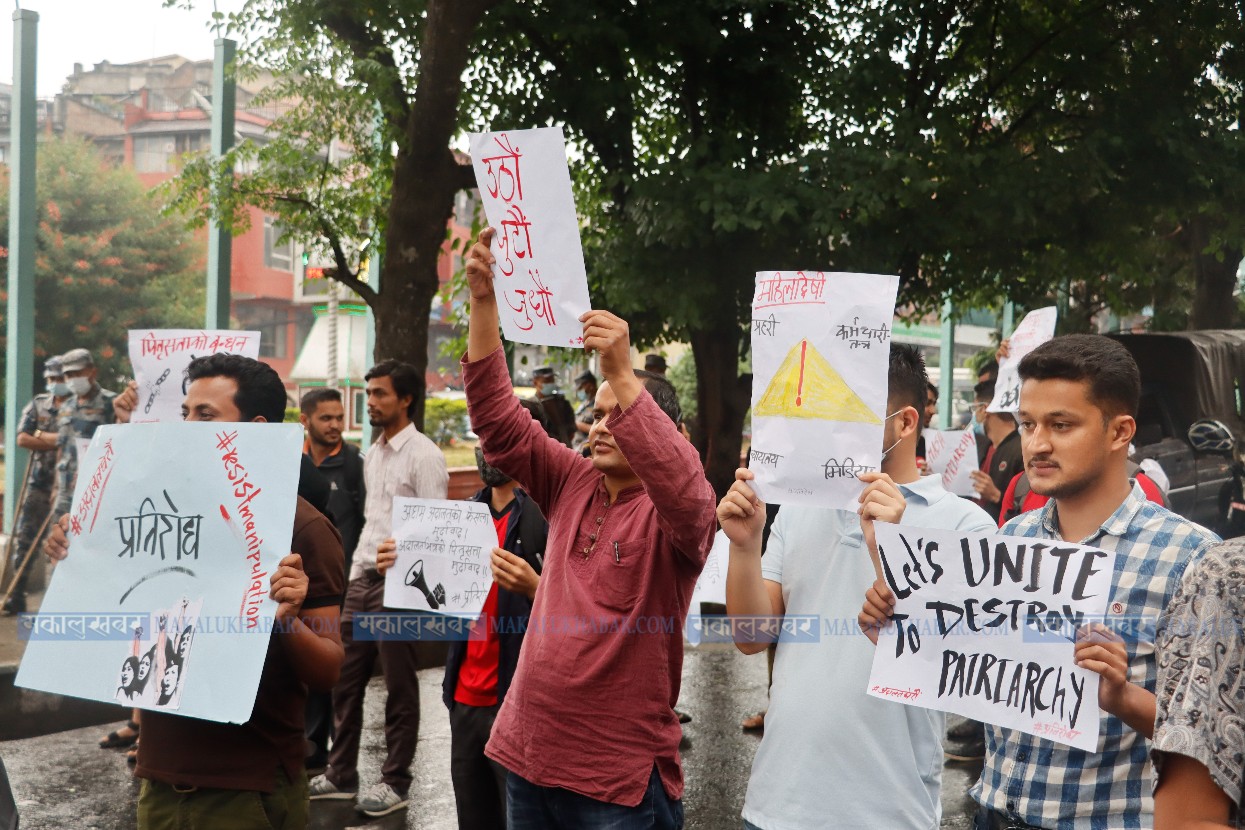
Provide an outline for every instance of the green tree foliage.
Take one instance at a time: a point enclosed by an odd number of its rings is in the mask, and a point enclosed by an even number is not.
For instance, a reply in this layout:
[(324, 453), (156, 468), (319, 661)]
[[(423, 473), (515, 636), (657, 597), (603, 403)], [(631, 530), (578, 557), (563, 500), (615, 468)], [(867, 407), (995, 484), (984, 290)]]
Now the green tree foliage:
[[(286, 230), (327, 255), (336, 266), (331, 276), (357, 293), (372, 309), (376, 322), (376, 360), (393, 357), (414, 365), (422, 376), (427, 364), (428, 313), (438, 290), (438, 263), (457, 192), (475, 186), (471, 167), (450, 148), (458, 129), (459, 96), (477, 22), (497, 0), (247, 0), (241, 11), (220, 20), (240, 40), (239, 73), (270, 71), (277, 80), (252, 106), (271, 106), (280, 113), (263, 143), (244, 142), (219, 163), (204, 157), (190, 163), (174, 185), (175, 203), (199, 225), (211, 217), (235, 228), (245, 223), (242, 205), (254, 205), (279, 215)], [(368, 283), (362, 262), (373, 254), (381, 255), (380, 289)], [(415, 421), (422, 424), (423, 395), (418, 395)], [(191, 6), (194, 0), (166, 0), (166, 5)], [(365, 254), (362, 242), (377, 239)]]
[(462, 436), (466, 429), (467, 419), (467, 405), (465, 400), (431, 398), (426, 401), (425, 414), (425, 434), (440, 446), (449, 446), (454, 438)]
[[(696, 352), (700, 439), (710, 478), (720, 492), (731, 481), (748, 390), (734, 367), (743, 350), (755, 270), (818, 268), (900, 274), (902, 302), (919, 311), (934, 309), (948, 292), (963, 306), (995, 305), (1005, 296), (1027, 306), (1046, 304), (1058, 288), (1068, 284), (1080, 325), (1104, 306), (1123, 311), (1188, 299), (1214, 267), (1239, 260), (1242, 51), (1240, 5), (1218, 0), (1185, 3), (1048, 0), (870, 0), (831, 4), (809, 0), (719, 0), (674, 4), (604, 0), (545, 0), (498, 7), (485, 22), (486, 42), (468, 88), (477, 123), (568, 123), (583, 160), (577, 167), (594, 299), (629, 317), (638, 335), (685, 338)], [(1221, 281), (1204, 308), (1228, 307)]]
[[(132, 328), (197, 326), (202, 324), (205, 284), (189, 234), (180, 225), (162, 216), (159, 206), (131, 170), (107, 167), (89, 143), (61, 140), (39, 143), (36, 177), (38, 231), (36, 239), (35, 350), (39, 371), (45, 358), (79, 346), (90, 349), (95, 357), (103, 384), (115, 387), (120, 378), (131, 373), (127, 355), (127, 330)], [(4, 232), (6, 257), (9, 201), (8, 173), (5, 167), (0, 185), (0, 227)], [(38, 386), (43, 375), (36, 373)]]

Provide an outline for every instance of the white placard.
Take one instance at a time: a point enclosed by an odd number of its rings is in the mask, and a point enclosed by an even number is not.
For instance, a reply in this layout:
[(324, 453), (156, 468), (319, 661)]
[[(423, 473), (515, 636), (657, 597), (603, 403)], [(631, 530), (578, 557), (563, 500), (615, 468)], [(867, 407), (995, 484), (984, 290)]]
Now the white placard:
[(269, 598), (270, 576), (290, 550), (303, 435), (298, 424), (179, 423), (101, 426), (80, 461), (70, 517), (70, 552), (57, 566), (30, 635), (15, 684), (27, 688), (230, 723), (244, 723), (251, 717), (278, 604)]
[(503, 333), (508, 341), (540, 345), (569, 347), (582, 346), (582, 326), (578, 318), (590, 308), (587, 280), (562, 131), (560, 127), (469, 134), (471, 155), (480, 195), (490, 226), (495, 230), (491, 250), (496, 260), (493, 270)]
[(186, 394), (185, 370), (194, 358), (219, 353), (234, 353), (255, 359), (259, 358), (260, 332), (254, 331), (199, 330), (180, 329), (149, 330), (128, 331), (129, 354), (137, 385), (138, 404), (131, 417), (131, 423), (181, 421), (181, 406)]
[(392, 534), (397, 544), (397, 561), (385, 575), (384, 600), (385, 607), (423, 610), (447, 614), (478, 616), (493, 582), (490, 562), (492, 549), (497, 546), (497, 531), (487, 504), (473, 501), (456, 501), (397, 497), (393, 501)]
[(883, 448), (883, 423), (886, 413), (890, 340), (899, 277), (797, 270), (793, 272), (759, 272), (753, 303), (751, 337), (754, 374), (752, 392), (753, 440), (750, 455), (754, 491), (766, 502), (844, 508), (852, 506), (862, 487), (857, 475), (879, 469)]
[(894, 624), (880, 633), (867, 693), (876, 697), (956, 714), (1094, 752), (1099, 738), (1098, 675), (1074, 665), (1074, 642), (1078, 626), (1104, 620), (1112, 584), (1115, 554), (1061, 541), (914, 528), (877, 522), (876, 535), (885, 577), (895, 595)]
[(1019, 407), (1020, 385), (1018, 366), (1021, 360), (1031, 351), (1054, 336), (1057, 316), (1057, 307), (1046, 307), (1029, 312), (1009, 338), (1009, 354), (999, 362), (994, 398), (987, 408), (987, 412), (1017, 412)]
[(927, 429), (923, 432), (926, 450), (925, 461), (932, 473), (941, 476), (943, 488), (954, 495), (975, 498), (978, 494), (973, 486), (971, 474), (977, 467), (977, 444), (974, 432), (970, 429), (948, 431)]
[(729, 561), (729, 541), (724, 532), (720, 530), (715, 535), (714, 540), (703, 570), (695, 585), (690, 606), (690, 614), (700, 614), (699, 603), (726, 604), (726, 579)]

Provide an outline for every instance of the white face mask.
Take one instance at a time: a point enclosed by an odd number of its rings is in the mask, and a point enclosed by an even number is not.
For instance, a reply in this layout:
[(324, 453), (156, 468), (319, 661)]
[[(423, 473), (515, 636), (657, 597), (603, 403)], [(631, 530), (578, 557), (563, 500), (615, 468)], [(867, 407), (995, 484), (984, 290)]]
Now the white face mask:
[(91, 386), (91, 379), (84, 377), (67, 378), (67, 386), (72, 393), (78, 396), (83, 396), (90, 392)]
[(70, 393), (70, 387), (63, 381), (61, 382), (49, 382), (47, 385), (47, 391), (57, 397), (67, 397)]
[[(890, 451), (894, 449), (903, 439), (899, 438), (887, 448), (883, 452), (880, 460), (884, 461)], [(885, 416), (883, 423), (884, 423), (892, 417), (901, 413), (904, 410), (902, 409)]]

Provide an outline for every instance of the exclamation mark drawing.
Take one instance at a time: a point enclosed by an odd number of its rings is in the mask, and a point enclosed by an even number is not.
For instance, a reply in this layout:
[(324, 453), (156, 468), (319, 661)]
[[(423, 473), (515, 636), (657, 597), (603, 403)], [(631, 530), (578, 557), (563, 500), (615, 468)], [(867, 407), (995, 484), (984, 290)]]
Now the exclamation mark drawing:
[(802, 406), (802, 391), (807, 345), (807, 340), (801, 340), (801, 351), (799, 373), (799, 377), (797, 389), (797, 395), (795, 403), (797, 407)]

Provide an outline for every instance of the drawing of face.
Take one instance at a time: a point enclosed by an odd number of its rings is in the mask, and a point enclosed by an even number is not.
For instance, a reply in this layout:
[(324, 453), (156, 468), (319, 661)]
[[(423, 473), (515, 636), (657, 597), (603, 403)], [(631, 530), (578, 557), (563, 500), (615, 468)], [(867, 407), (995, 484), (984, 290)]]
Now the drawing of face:
[(193, 626), (187, 626), (182, 632), (178, 639), (177, 652), (180, 659), (184, 661), (189, 651), (193, 637)]
[(162, 694), (166, 699), (172, 696), (177, 687), (180, 671), (179, 663), (174, 662), (169, 664), (165, 670), (161, 680), (161, 686)]
[(121, 685), (128, 688), (132, 683), (136, 675), (136, 662), (133, 657), (125, 659), (121, 671)]
[(138, 680), (145, 681), (150, 673), (152, 662), (152, 656), (150, 650), (139, 659), (138, 670)]

